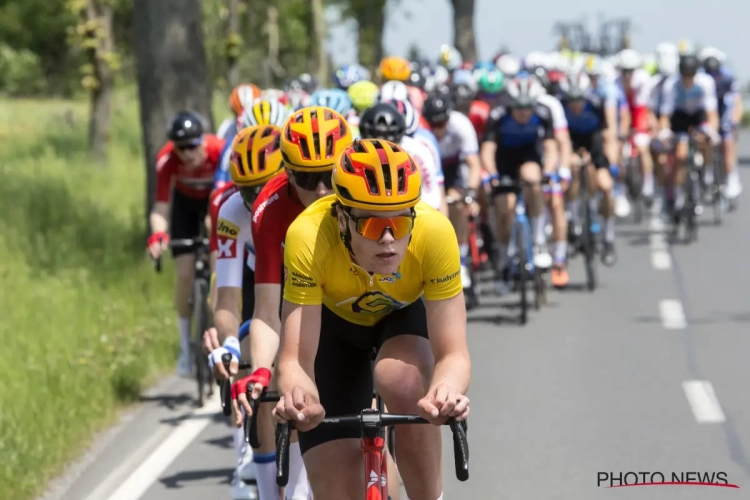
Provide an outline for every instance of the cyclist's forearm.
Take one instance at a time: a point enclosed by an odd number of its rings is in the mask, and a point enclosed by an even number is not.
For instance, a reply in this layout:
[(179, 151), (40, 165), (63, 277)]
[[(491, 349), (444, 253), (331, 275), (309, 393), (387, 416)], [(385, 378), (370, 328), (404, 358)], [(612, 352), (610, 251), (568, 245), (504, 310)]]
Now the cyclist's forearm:
[(543, 172), (546, 174), (554, 174), (557, 169), (559, 155), (558, 154), (558, 146), (556, 141), (548, 139), (544, 141), (543, 148), (544, 155), (543, 158)]
[(711, 111), (713, 112), (708, 112), (707, 115), (708, 122), (711, 127), (714, 131), (718, 131), (719, 129), (719, 117), (717, 112), (715, 111)]
[(254, 317), (250, 325), (250, 354), (253, 364), (253, 369), (264, 368), (271, 370), (278, 351), (280, 340), (278, 332), (280, 328), (280, 319), (277, 317), (275, 322), (269, 321), (261, 316)]
[(169, 224), (168, 225), (169, 204), (165, 202), (156, 202), (149, 216), (149, 220), (152, 234), (160, 232), (168, 232)]
[(306, 372), (297, 360), (289, 359), (282, 357), (279, 362), (277, 371), (278, 375), (278, 384), (280, 393), (283, 394), (290, 392), (294, 388), (299, 386), (319, 400), (318, 390), (313, 379), (313, 375)]
[(228, 337), (238, 337), (240, 324), (239, 313), (239, 304), (241, 289), (229, 288), (224, 287), (218, 289), (216, 306), (214, 313), (214, 322), (219, 335), (222, 340)]
[(555, 133), (555, 137), (558, 144), (559, 150), (559, 162), (560, 166), (569, 167), (571, 163), (572, 159), (572, 145), (569, 132), (566, 130), (562, 130)]
[(736, 94), (733, 102), (733, 123), (741, 123), (744, 110), (744, 104), (741, 95)]
[(470, 189), (479, 190), (481, 183), (481, 166), (480, 161), (478, 155), (470, 155), (466, 161), (469, 168), (469, 174), (468, 185)]
[(455, 389), (464, 395), (469, 387), (471, 375), (471, 362), (468, 353), (455, 352), (447, 354), (441, 358), (436, 360), (433, 376), (430, 386), (431, 389), (443, 384)]

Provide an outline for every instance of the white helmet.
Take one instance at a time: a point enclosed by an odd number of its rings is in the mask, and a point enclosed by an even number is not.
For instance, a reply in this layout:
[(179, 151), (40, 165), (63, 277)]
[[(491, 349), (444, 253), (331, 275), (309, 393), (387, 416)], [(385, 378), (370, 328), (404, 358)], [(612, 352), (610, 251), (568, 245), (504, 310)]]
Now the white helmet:
[(509, 96), (516, 106), (534, 106), (538, 98), (545, 93), (544, 88), (541, 84), (538, 79), (532, 76), (514, 78), (508, 83), (506, 88)]
[(618, 69), (626, 71), (632, 70), (636, 70), (642, 66), (642, 59), (638, 52), (633, 49), (625, 49), (620, 51), (617, 57), (617, 65)]
[(721, 63), (725, 62), (726, 58), (726, 54), (722, 51), (717, 48), (713, 47), (704, 47), (699, 53), (699, 60), (704, 61), (710, 57), (714, 57)]
[(676, 74), (678, 69), (679, 63), (679, 57), (676, 51), (673, 53), (668, 53), (658, 54), (656, 59), (657, 69), (660, 75), (665, 76), (672, 76)]
[(512, 77), (519, 73), (521, 68), (519, 60), (514, 56), (510, 54), (507, 54), (502, 56), (497, 59), (496, 64), (497, 69), (507, 77)]
[(657, 58), (662, 55), (672, 54), (676, 55), (678, 53), (678, 49), (676, 45), (670, 42), (663, 42), (656, 45), (655, 51)]
[(532, 69), (538, 67), (545, 67), (546, 57), (544, 52), (534, 51), (527, 54), (523, 61), (523, 67), (527, 70)]
[(560, 91), (568, 98), (583, 98), (588, 94), (591, 88), (591, 82), (589, 76), (583, 72), (578, 72), (573, 74), (568, 75), (560, 81)]
[(402, 101), (408, 100), (408, 88), (406, 84), (400, 81), (391, 80), (386, 82), (380, 89), (379, 98), (379, 102), (386, 102), (394, 99)]
[(457, 69), (462, 65), (463, 61), (461, 54), (456, 48), (445, 44), (440, 47), (440, 54), (438, 59), (438, 63), (446, 68), (451, 71)]

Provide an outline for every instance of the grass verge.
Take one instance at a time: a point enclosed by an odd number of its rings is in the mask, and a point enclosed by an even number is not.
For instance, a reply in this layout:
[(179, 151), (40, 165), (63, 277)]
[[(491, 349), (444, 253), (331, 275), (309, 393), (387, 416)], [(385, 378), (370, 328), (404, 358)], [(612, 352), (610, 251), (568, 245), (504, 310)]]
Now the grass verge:
[(132, 95), (119, 94), (114, 107), (110, 167), (97, 167), (86, 159), (87, 104), (61, 101), (0, 101), (0, 235), (0, 378), (0, 499), (32, 499), (68, 462), (86, 448), (92, 435), (112, 421), (120, 404), (137, 399), (142, 387), (164, 369), (173, 367), (177, 345), (172, 307), (172, 275), (168, 265), (164, 276), (157, 276), (143, 254), (143, 211), (145, 178), (136, 105)]

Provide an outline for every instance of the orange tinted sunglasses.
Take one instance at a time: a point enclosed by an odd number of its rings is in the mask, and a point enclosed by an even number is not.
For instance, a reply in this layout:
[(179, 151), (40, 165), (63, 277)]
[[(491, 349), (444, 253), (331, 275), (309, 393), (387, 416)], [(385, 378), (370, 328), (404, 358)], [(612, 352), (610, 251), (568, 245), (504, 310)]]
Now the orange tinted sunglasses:
[(407, 215), (391, 217), (357, 217), (350, 215), (347, 216), (355, 223), (355, 228), (358, 233), (368, 239), (376, 241), (380, 239), (386, 229), (390, 229), (393, 235), (394, 239), (400, 239), (410, 234), (413, 228), (414, 224), (415, 215)]

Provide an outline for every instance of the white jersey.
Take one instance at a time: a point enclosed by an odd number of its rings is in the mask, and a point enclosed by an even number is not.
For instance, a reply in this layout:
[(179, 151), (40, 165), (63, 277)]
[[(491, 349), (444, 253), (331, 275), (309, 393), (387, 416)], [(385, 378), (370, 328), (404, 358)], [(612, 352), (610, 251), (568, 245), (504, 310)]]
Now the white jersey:
[[(255, 252), (251, 229), (252, 215), (239, 192), (235, 192), (222, 205), (219, 212), (217, 222), (218, 252), (216, 266), (216, 284), (217, 288), (225, 287), (242, 288), (243, 272), (245, 264), (253, 271), (255, 267)], [(247, 261), (243, 262), (245, 248), (249, 251)]]
[(629, 107), (632, 109), (648, 106), (651, 93), (651, 77), (644, 69), (638, 69), (633, 72), (631, 80), (631, 91), (629, 92), (625, 89), (622, 76), (618, 76), (616, 80), (616, 84), (622, 91), (626, 97)]
[(553, 96), (548, 94), (543, 94), (536, 100), (541, 104), (550, 109), (551, 119), (554, 132), (558, 132), (567, 130), (568, 124), (564, 109), (560, 100)]
[(237, 128), (236, 119), (228, 118), (222, 122), (218, 129), (216, 134), (219, 138), (223, 139), (227, 139), (228, 137), (236, 135)]
[(717, 101), (715, 83), (714, 79), (710, 76), (704, 73), (699, 73), (695, 75), (693, 85), (689, 88), (685, 88), (682, 84), (681, 76), (677, 75), (670, 77), (664, 84), (662, 99), (661, 112), (661, 116), (671, 116), (674, 112), (679, 111), (689, 114), (694, 114), (700, 111), (704, 111), (708, 112), (717, 111)]
[(447, 125), (446, 135), (438, 141), (440, 156), (443, 168), (460, 165), (469, 156), (478, 154), (479, 150), (478, 141), (475, 130), (472, 123), (468, 117), (457, 111), (451, 111)]
[(442, 205), (442, 195), (444, 180), (442, 170), (439, 163), (435, 160), (434, 155), (426, 145), (417, 139), (408, 136), (404, 136), (399, 144), (415, 161), (419, 167), (422, 178), (422, 192), (421, 199), (436, 209), (440, 209)]

